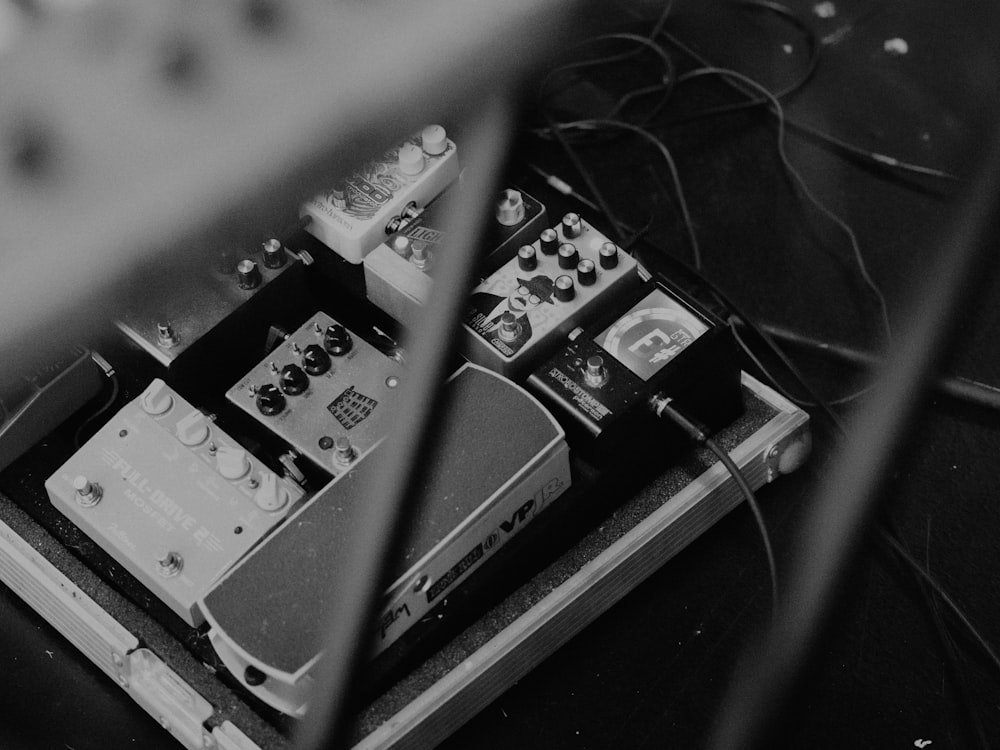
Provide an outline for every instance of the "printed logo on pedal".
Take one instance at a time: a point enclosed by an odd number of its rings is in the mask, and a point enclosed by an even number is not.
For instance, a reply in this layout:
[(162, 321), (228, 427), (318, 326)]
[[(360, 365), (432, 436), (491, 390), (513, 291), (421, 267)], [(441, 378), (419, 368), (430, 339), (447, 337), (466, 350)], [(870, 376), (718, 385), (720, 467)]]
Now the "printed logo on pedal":
[(371, 415), (378, 403), (376, 400), (355, 390), (354, 386), (350, 386), (328, 405), (327, 409), (345, 429), (349, 430), (360, 424)]

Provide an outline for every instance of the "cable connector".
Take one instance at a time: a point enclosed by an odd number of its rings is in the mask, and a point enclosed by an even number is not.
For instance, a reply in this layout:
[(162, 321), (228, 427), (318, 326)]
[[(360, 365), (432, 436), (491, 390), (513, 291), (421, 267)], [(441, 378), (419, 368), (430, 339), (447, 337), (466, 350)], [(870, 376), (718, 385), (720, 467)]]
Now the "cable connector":
[(703, 427), (687, 417), (671, 405), (674, 400), (661, 392), (651, 397), (649, 404), (651, 409), (657, 417), (666, 417), (679, 427), (700, 446), (708, 442), (709, 436)]

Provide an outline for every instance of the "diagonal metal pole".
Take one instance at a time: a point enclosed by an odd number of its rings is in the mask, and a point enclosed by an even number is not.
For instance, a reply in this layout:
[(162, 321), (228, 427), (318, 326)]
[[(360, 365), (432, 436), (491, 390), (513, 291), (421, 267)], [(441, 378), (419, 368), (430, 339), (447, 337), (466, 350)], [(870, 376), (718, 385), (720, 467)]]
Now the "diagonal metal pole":
[(908, 328), (893, 346), (864, 409), (856, 413), (847, 441), (832, 464), (800, 532), (785, 598), (769, 634), (752, 642), (731, 681), (708, 746), (714, 750), (758, 747), (791, 695), (808, 659), (835, 607), (839, 590), (884, 497), (887, 479), (907, 441), (930, 383), (956, 344), (958, 331), (995, 254), (995, 244), (1000, 234), (1000, 211), (996, 202), (1000, 191), (1000, 138), (983, 160), (984, 166), (939, 253), (936, 266), (929, 271), (922, 293), (916, 296)]
[(461, 193), (450, 203), (446, 225), (450, 229), (442, 255), (448, 259), (435, 280), (434, 290), (408, 350), (412, 352), (397, 427), (380, 452), (391, 459), (374, 484), (362, 520), (353, 536), (352, 567), (341, 575), (346, 595), (328, 616), (324, 654), (319, 666), (308, 713), (295, 742), (299, 750), (346, 747), (357, 705), (350, 692), (369, 655), (380, 600), (406, 540), (406, 521), (416, 510), (421, 475), (434, 440), (435, 419), (441, 412), (443, 387), (456, 346), (460, 317), (475, 276), (480, 235), (498, 182), (498, 172), (505, 158), (511, 126), (511, 106), (505, 98), (494, 97), (476, 112), (464, 144), (471, 160), (464, 174)]

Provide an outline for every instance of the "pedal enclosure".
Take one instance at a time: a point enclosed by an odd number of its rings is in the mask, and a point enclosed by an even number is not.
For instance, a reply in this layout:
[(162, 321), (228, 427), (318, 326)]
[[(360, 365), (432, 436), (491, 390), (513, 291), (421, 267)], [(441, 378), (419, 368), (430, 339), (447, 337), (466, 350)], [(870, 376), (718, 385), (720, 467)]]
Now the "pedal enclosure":
[[(304, 493), (297, 485), (277, 476), (161, 380), (154, 380), (146, 391), (123, 408), (44, 483), (50, 502), (192, 627), (204, 622), (196, 603), (225, 572), (287, 515)], [(83, 476), (97, 491), (97, 499), (81, 497), (73, 482)]]
[[(410, 203), (423, 209), (458, 178), (459, 168), (456, 145), (451, 140), (443, 137), (443, 129), (438, 126), (429, 126), (422, 133), (407, 140), (366, 164), (334, 188), (307, 201), (300, 210), (300, 215), (312, 219), (307, 230), (328, 247), (350, 262), (358, 264), (391, 233), (386, 228), (392, 219), (401, 215)], [(423, 165), (418, 174), (408, 174), (400, 154), (413, 153), (414, 146), (422, 151)], [(426, 135), (437, 128), (434, 140), (440, 145), (429, 154)]]
[(660, 393), (674, 400), (687, 416), (714, 430), (728, 424), (741, 412), (740, 373), (732, 333), (719, 320), (678, 291), (650, 284), (615, 308), (619, 312), (609, 319), (607, 314), (537, 368), (528, 378), (527, 386), (559, 416), (582, 453), (598, 463), (612, 461), (622, 452), (664, 445), (663, 437), (677, 428), (655, 417), (649, 403), (652, 396)]
[[(433, 202), (418, 216), (365, 257), (364, 266), (366, 296), (374, 304), (404, 325), (413, 321), (431, 293), (435, 271), (448, 260), (442, 253), (445, 238), (443, 208), (446, 194)], [(489, 274), (512, 257), (523, 242), (531, 243), (549, 223), (545, 205), (523, 191), (508, 189), (501, 192), (497, 206), (497, 217), (489, 223), (481, 254), (480, 273)], [(412, 253), (416, 248), (426, 254), (428, 260), (419, 267)], [(518, 209), (519, 220), (513, 221), (510, 217), (512, 205)]]
[(392, 421), (403, 375), (401, 364), (385, 355), (359, 336), (345, 329), (351, 341), (350, 350), (341, 356), (330, 356), (330, 368), (320, 375), (308, 375), (308, 387), (301, 394), (284, 396), (285, 405), (277, 414), (263, 414), (257, 403), (257, 396), (263, 386), (279, 383), (278, 375), (285, 366), (302, 364), (304, 352), (311, 346), (323, 346), (325, 331), (340, 323), (328, 315), (319, 311), (294, 332), (238, 383), (227, 391), (226, 398), (330, 473), (339, 474), (350, 467), (335, 461), (334, 443), (339, 438), (347, 438), (357, 455), (367, 452), (386, 435)]
[[(575, 262), (573, 268), (560, 267), (558, 252), (548, 253), (542, 249), (541, 238), (536, 238), (532, 244), (537, 264), (532, 270), (523, 270), (520, 257), (512, 258), (476, 287), (470, 296), (464, 320), (465, 356), (471, 361), (510, 377), (517, 377), (548, 353), (571, 330), (586, 323), (615, 299), (641, 283), (635, 259), (618, 249), (614, 268), (601, 267), (600, 248), (611, 241), (583, 219), (568, 214), (578, 221), (579, 234), (567, 232), (565, 220), (552, 229), (558, 234), (554, 245), (572, 244), (579, 258), (594, 263), (595, 281), (588, 285), (581, 283)], [(573, 283), (573, 298), (568, 301), (560, 301), (556, 287), (559, 277), (568, 277)], [(501, 328), (502, 317), (508, 312), (514, 315), (514, 332), (506, 338)]]
[[(376, 652), (381, 652), (414, 624), (570, 485), (568, 453), (562, 428), (529, 392), (492, 372), (467, 363), (449, 382), (450, 405), (434, 438), (440, 443), (421, 490), (422, 502), (400, 570), (396, 572), (376, 628)], [(353, 606), (343, 601), (340, 574), (352, 564), (352, 540), (373, 482), (383, 467), (385, 443), (364, 456), (351, 471), (339, 477), (309, 501), (278, 530), (207, 593), (202, 605), (211, 628), (209, 636), (218, 655), (245, 687), (273, 707), (292, 715), (304, 712), (330, 606)]]

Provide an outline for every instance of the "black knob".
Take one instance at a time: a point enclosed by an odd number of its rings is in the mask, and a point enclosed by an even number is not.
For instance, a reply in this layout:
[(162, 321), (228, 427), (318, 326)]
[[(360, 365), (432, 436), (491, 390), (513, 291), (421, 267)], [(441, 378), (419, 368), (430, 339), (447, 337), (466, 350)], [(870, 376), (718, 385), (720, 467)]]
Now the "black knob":
[(577, 278), (580, 285), (585, 286), (589, 286), (595, 284), (597, 280), (596, 266), (590, 259), (584, 259), (579, 261), (577, 268)]
[(311, 344), (304, 349), (302, 355), (302, 362), (306, 373), (313, 376), (322, 375), (330, 369), (331, 363), (330, 357), (324, 349), (317, 344)]
[(286, 400), (284, 396), (275, 384), (268, 383), (262, 386), (257, 393), (256, 398), (256, 405), (262, 414), (268, 416), (272, 416), (278, 414), (285, 408)]
[(559, 243), (559, 235), (554, 229), (548, 228), (541, 232), (540, 237), (540, 244), (541, 250), (544, 255), (553, 255), (557, 252)]
[(605, 269), (611, 269), (617, 267), (618, 263), (618, 249), (612, 242), (606, 242), (600, 247), (599, 254), (599, 258), (600, 266)]
[(238, 283), (240, 288), (247, 290), (257, 288), (261, 283), (262, 279), (260, 271), (254, 261), (247, 259), (239, 261), (237, 267)]
[(555, 279), (555, 295), (558, 300), (564, 302), (568, 302), (573, 300), (575, 296), (575, 286), (571, 277), (567, 275), (561, 275)]
[(570, 243), (562, 243), (558, 249), (558, 264), (560, 268), (567, 270), (576, 268), (579, 261), (579, 254), (575, 246)]
[(353, 340), (347, 329), (339, 323), (331, 324), (325, 331), (323, 347), (330, 354), (337, 357), (346, 355), (353, 348)]
[(294, 396), (302, 393), (309, 387), (309, 381), (308, 377), (301, 367), (295, 364), (289, 364), (282, 368), (279, 378), (280, 389), (286, 394)]
[(571, 212), (564, 215), (561, 223), (565, 239), (573, 239), (579, 236), (582, 232), (582, 227), (581, 220), (579, 215)]
[(276, 269), (282, 267), (286, 261), (286, 257), (284, 248), (279, 240), (275, 239), (271, 239), (263, 244), (263, 260), (264, 266), (270, 269)]
[(537, 257), (534, 247), (530, 245), (523, 245), (518, 251), (518, 265), (520, 270), (525, 271), (530, 271), (536, 269), (538, 264)]

